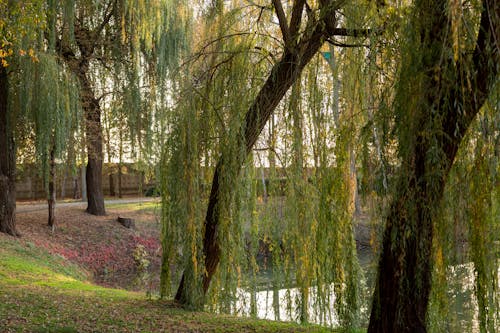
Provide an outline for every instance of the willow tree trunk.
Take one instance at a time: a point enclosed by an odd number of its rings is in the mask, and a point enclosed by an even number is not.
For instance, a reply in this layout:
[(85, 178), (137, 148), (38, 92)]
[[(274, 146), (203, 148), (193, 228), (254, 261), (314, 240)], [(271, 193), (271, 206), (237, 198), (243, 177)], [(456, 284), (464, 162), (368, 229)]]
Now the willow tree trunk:
[[(80, 99), (85, 118), (85, 129), (86, 143), (88, 158), (85, 177), (87, 200), (88, 203), (87, 212), (94, 215), (105, 215), (104, 197), (103, 193), (102, 182), (103, 146), (103, 134), (101, 122), (101, 110), (98, 99), (95, 96), (91, 82), (88, 76), (90, 72), (90, 62), (94, 55), (97, 39), (99, 36), (97, 32), (93, 32), (81, 26), (79, 21), (75, 20), (74, 36), (79, 52), (78, 56), (69, 46), (67, 42), (57, 40), (56, 42), (61, 56), (73, 73), (78, 79), (80, 86)], [(101, 26), (103, 28), (110, 18), (108, 15)], [(84, 187), (82, 182), (82, 197)]]
[(7, 71), (0, 63), (0, 232), (6, 233), (15, 236), (20, 236), (16, 228), (15, 211), (16, 207), (15, 174), (15, 146), (11, 121), (9, 118), (8, 103), (8, 95), (9, 89)]
[(103, 151), (103, 138), (101, 122), (101, 111), (99, 102), (94, 96), (92, 88), (85, 72), (79, 71), (78, 76), (81, 87), (81, 93), (80, 97), (85, 116), (85, 130), (87, 146), (88, 160), (86, 170), (86, 178), (87, 200), (88, 203), (87, 212), (94, 215), (105, 215), (104, 197), (102, 183)]
[[(443, 61), (442, 55), (449, 53), (451, 48), (449, 35), (451, 18), (447, 17), (447, 1), (420, 0), (416, 2), (412, 28), (416, 30), (417, 39), (421, 45), (412, 45), (413, 50), (408, 50), (408, 63), (403, 65), (400, 89), (415, 88), (410, 91), (421, 98), (416, 104), (412, 96), (399, 104), (398, 108), (406, 108), (414, 118), (399, 121), (413, 122), (402, 143), (407, 145), (399, 148), (404, 150), (397, 189), (387, 217), (368, 332), (427, 332), (426, 323), (433, 265), (432, 247), (434, 220), (442, 197), (447, 176), (466, 130), (485, 101), (497, 77), (500, 61), (498, 45), (495, 40), (500, 34), (500, 9), (498, 0), (485, 0), (476, 45), (472, 59), (466, 55), (457, 64), (449, 60)], [(413, 76), (409, 79), (405, 69), (411, 70), (415, 65), (424, 77)], [(462, 82), (469, 82), (471, 89), (463, 89)]]
[[(325, 21), (315, 22), (306, 36), (294, 45), (288, 44), (281, 58), (273, 67), (270, 74), (246, 114), (242, 127), (235, 132), (229, 134), (232, 141), (236, 139), (235, 151), (229, 152), (223, 152), (218, 162), (214, 173), (204, 226), (203, 253), (205, 257), (205, 273), (202, 279), (202, 291), (206, 294), (220, 261), (221, 251), (220, 242), (218, 237), (219, 231), (219, 221), (221, 212), (229, 203), (218, 200), (223, 196), (221, 191), (231, 191), (233, 187), (227, 180), (235, 181), (245, 160), (250, 152), (269, 118), (285, 94), (300, 75), (302, 71), (319, 49), (326, 38), (334, 34), (328, 29), (335, 25), (335, 17), (334, 13), (337, 8), (327, 1), (322, 17)], [(187, 281), (184, 273), (174, 300), (191, 307), (200, 307), (200, 304), (192, 304), (187, 290), (190, 286), (191, 281)], [(292, 15), (291, 24), (288, 30), (298, 32), (300, 27), (300, 21), (295, 21)], [(298, 7), (302, 6), (298, 14), (301, 16), (304, 2), (298, 0), (295, 5), (301, 3)]]

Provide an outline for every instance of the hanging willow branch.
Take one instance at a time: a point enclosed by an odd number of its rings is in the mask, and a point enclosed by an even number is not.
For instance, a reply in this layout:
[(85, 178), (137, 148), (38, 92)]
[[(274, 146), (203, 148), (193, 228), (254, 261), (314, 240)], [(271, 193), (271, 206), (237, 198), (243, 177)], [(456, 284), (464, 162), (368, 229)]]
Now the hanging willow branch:
[[(334, 1), (322, 1), (319, 10), (319, 19), (310, 17), (305, 25), (305, 30), (299, 38), (302, 14), (305, 6), (305, 1), (295, 1), (292, 10), (290, 25), (286, 29), (283, 13), (279, 14), (284, 36), (289, 34), (291, 39), (286, 45), (280, 60), (273, 67), (267, 79), (247, 111), (241, 127), (229, 133), (229, 140), (234, 140), (229, 151), (223, 152), (215, 168), (204, 225), (203, 251), (205, 271), (202, 278), (202, 288), (204, 295), (208, 291), (212, 278), (216, 271), (221, 257), (220, 236), (219, 232), (221, 215), (228, 203), (224, 201), (231, 189), (233, 180), (238, 178), (239, 171), (249, 153), (250, 153), (266, 123), (285, 94), (297, 79), (304, 68), (317, 52), (325, 40), (332, 36), (336, 30), (336, 13), (342, 4)], [(200, 299), (195, 300), (189, 297), (188, 289), (193, 281), (187, 281), (183, 274), (175, 299), (180, 302), (191, 307), (199, 307), (203, 304), (196, 304)], [(347, 33), (347, 30), (340, 30), (339, 33)], [(279, 9), (280, 5), (275, 1), (275, 6)]]

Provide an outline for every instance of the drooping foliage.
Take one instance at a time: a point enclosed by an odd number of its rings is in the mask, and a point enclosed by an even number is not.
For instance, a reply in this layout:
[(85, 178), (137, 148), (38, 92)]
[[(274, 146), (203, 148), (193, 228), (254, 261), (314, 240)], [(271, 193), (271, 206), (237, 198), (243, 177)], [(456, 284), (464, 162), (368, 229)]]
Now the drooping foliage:
[[(248, 147), (237, 144), (245, 135), (243, 123), (260, 87), (290, 41), (283, 18), (293, 10), (293, 5), (263, 4), (256, 2), (244, 7), (217, 1), (199, 15), (207, 22), (194, 28), (207, 40), (201, 39), (183, 73), (171, 119), (173, 124), (162, 161), (163, 235), (162, 296), (171, 295), (180, 281), (176, 299), (191, 307), (206, 305), (208, 309), (270, 318), (318, 322), (331, 325), (358, 326), (367, 318), (363, 310), (372, 292), (363, 292), (363, 274), (357, 259), (354, 231), (374, 224), (367, 243), (378, 253), (389, 252), (381, 244), (384, 216), (391, 216), (397, 207), (398, 197), (414, 186), (405, 182), (399, 173), (412, 168), (411, 156), (420, 145), (414, 133), (429, 133), (420, 139), (441, 142), (443, 117), (433, 114), (427, 126), (420, 130), (427, 117), (417, 118), (434, 101), (419, 89), (426, 84), (425, 65), (438, 54), (448, 56), (458, 64), (475, 47), (481, 4), (460, 9), (454, 1), (441, 12), (450, 13), (453, 34), (443, 52), (424, 47), (415, 54), (414, 45), (428, 41), (418, 31), (427, 31), (435, 14), (430, 5), (416, 4), (420, 11), (418, 24), (406, 24), (413, 8), (401, 3), (361, 2), (342, 8), (339, 23), (347, 29), (384, 26), (384, 31), (364, 39), (359, 36), (332, 38), (332, 47), (323, 47), (321, 56), (314, 57), (278, 105), (247, 157)], [(452, 201), (456, 194), (454, 185), (445, 185), (442, 205), (438, 194), (426, 204), (431, 216), (433, 232), (419, 235), (419, 224), (410, 216), (401, 224), (403, 232), (386, 232), (385, 242), (412, 263), (412, 252), (423, 260), (412, 267), (413, 277), (407, 274), (395, 292), (412, 290), (412, 279), (418, 280), (413, 291), (418, 294), (434, 275), (433, 301), (428, 321), (420, 319), (412, 322), (420, 327), (438, 328), (444, 320), (437, 320), (445, 304), (439, 291), (449, 287), (438, 277), (458, 263), (451, 260), (450, 232), (460, 227), (450, 228), (450, 217), (439, 218), (437, 212), (456, 211), (461, 206)], [(488, 241), (491, 246), (488, 250), (480, 240), (495, 229), (498, 208), (493, 168), (484, 168), (484, 175), (467, 182), (473, 163), (456, 179), (454, 168), (448, 182), (468, 187), (467, 193), (472, 199), (467, 214), (458, 214), (466, 230), (468, 221), (478, 221), (470, 226), (471, 252), (475, 265), (480, 325), (495, 327), (498, 305), (494, 275), (499, 263), (484, 265), (484, 259), (494, 257), (494, 239)], [(447, 170), (440, 165), (438, 150), (430, 149), (422, 163), (430, 172), (424, 179), (429, 188), (444, 186)], [(214, 230), (218, 243), (205, 243), (208, 225), (208, 213), (214, 208), (218, 221)], [(213, 267), (206, 260), (208, 251), (221, 254), (213, 280), (206, 279)], [(456, 79), (446, 59), (440, 83), (453, 85)], [(408, 208), (407, 214), (417, 212), (422, 203), (413, 192)], [(487, 151), (482, 144), (477, 149), (491, 152), (484, 165), (494, 164), (496, 142)], [(457, 96), (448, 94), (435, 104), (445, 109)], [(411, 307), (403, 301), (387, 311), (392, 315)], [(426, 308), (428, 291), (423, 290), (414, 303)], [(320, 12), (311, 4), (304, 14), (313, 17)], [(487, 197), (479, 195), (478, 188), (489, 188)], [(217, 204), (211, 208), (212, 193), (217, 193)], [(493, 141), (498, 129), (492, 129), (488, 138)], [(480, 179), (490, 179), (488, 186), (476, 182)], [(417, 238), (426, 240), (424, 245), (412, 242)], [(364, 268), (364, 273), (373, 278), (371, 269)], [(424, 266), (435, 259), (437, 266)], [(410, 319), (401, 317), (398, 325)], [(464, 67), (472, 65), (468, 57)]]
[[(337, 84), (326, 61), (319, 55), (314, 57), (275, 111), (248, 158), (248, 147), (238, 143), (246, 134), (242, 124), (268, 73), (281, 55), (277, 26), (266, 22), (276, 20), (274, 13), (264, 6), (255, 5), (246, 7), (213, 8), (219, 14), (203, 28), (211, 39), (203, 41), (189, 66), (188, 81), (179, 91), (179, 103), (173, 114), (175, 126), (163, 157), (163, 238), (162, 295), (169, 296), (181, 277), (185, 294), (177, 294), (179, 300), (195, 308), (205, 303), (213, 310), (283, 319), (320, 322), (330, 325), (340, 322), (346, 326), (359, 324), (359, 283), (361, 272), (357, 262), (353, 231), (354, 204), (352, 199), (350, 142), (352, 129), (339, 123), (338, 108), (342, 108), (342, 119), (351, 120), (344, 105), (333, 107), (333, 98), (323, 88)], [(218, 217), (217, 236), (219, 240), (221, 257), (213, 280), (208, 286), (204, 264), (208, 248), (203, 239), (207, 226), (202, 220), (206, 212), (207, 199), (212, 200), (215, 182), (217, 186), (218, 204), (215, 209)], [(362, 63), (352, 56), (352, 71)], [(351, 108), (359, 107), (358, 100), (352, 100)], [(353, 22), (352, 29), (366, 27)], [(341, 89), (347, 99), (349, 89)]]
[(189, 33), (190, 10), (183, 2), (161, 1), (111, 1), (72, 1), (60, 2), (48, 1), (48, 11), (50, 18), (46, 34), (47, 42), (54, 47), (57, 54), (79, 81), (81, 103), (85, 120), (84, 127), (87, 156), (86, 181), (88, 192), (88, 212), (98, 215), (105, 214), (102, 179), (103, 150), (113, 145), (103, 143), (103, 133), (101, 120), (103, 108), (113, 106), (113, 110), (120, 110), (121, 115), (127, 122), (127, 134), (133, 148), (132, 155), (138, 163), (139, 169), (145, 169), (151, 157), (158, 159), (151, 152), (153, 123), (161, 122), (163, 117), (160, 102), (168, 96), (166, 79), (172, 72), (180, 53), (186, 48), (186, 37)]
[[(37, 159), (42, 171), (45, 180), (48, 181), (48, 173), (50, 154), (54, 149), (56, 158), (62, 158), (68, 143), (68, 137), (74, 135), (72, 131), (78, 122), (80, 107), (79, 103), (78, 86), (74, 77), (59, 63), (53, 53), (41, 52), (37, 55), (37, 61), (33, 62), (29, 59), (20, 59), (19, 66), (19, 73), (14, 80), (11, 106), (20, 117), (25, 119), (28, 124), (32, 124), (32, 129)], [(51, 82), (50, 86), (47, 82)]]
[[(44, 1), (20, 1), (16, 2), (10, 1), (0, 1), (1, 12), (0, 17), (0, 34), (1, 38), (0, 51), (0, 134), (0, 207), (0, 231), (13, 235), (18, 235), (15, 220), (15, 205), (16, 145), (15, 140), (16, 132), (22, 113), (13, 106), (15, 97), (16, 82), (15, 78), (23, 74), (24, 70), (20, 65), (22, 62), (30, 64), (39, 61), (37, 54), (40, 50), (38, 39), (40, 30), (46, 24), (46, 18), (43, 13), (44, 7)], [(29, 58), (28, 62), (23, 58)]]
[[(428, 308), (436, 257), (442, 261), (442, 252), (435, 253), (436, 233), (447, 180), (458, 150), (473, 120), (495, 90), (498, 79), (498, 68), (499, 50), (494, 40), (499, 31), (498, 2), (484, 1), (466, 9), (469, 25), (466, 32), (454, 39), (449, 33), (458, 20), (451, 19), (456, 14), (448, 1), (437, 2), (415, 1), (401, 43), (402, 55), (394, 102), (395, 130), (400, 161), (392, 200), (387, 215), (370, 320), (369, 332), (399, 331), (404, 332), (427, 331), (430, 319)], [(497, 306), (495, 300), (486, 306), (483, 287), (484, 276), (478, 280), (478, 290), (483, 289), (479, 314)], [(479, 214), (469, 222), (476, 220), (476, 236), (485, 234), (479, 231), (488, 224), (488, 219), (479, 218)], [(482, 264), (476, 269), (483, 271)], [(486, 205), (474, 205), (478, 208)], [(472, 236), (471, 245), (475, 242)], [(471, 202), (478, 200), (471, 198)]]

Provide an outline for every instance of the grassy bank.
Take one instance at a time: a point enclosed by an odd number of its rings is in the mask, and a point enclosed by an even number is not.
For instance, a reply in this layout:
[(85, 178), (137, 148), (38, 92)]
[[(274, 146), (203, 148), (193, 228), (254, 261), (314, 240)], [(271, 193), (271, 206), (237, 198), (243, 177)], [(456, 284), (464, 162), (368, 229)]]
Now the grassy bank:
[(147, 300), (144, 294), (115, 289), (100, 287), (88, 282), (89, 274), (61, 257), (52, 255), (28, 242), (0, 235), (0, 332), (7, 332), (332, 332), (324, 328), (244, 318), (200, 312), (191, 312), (185, 311), (169, 301)]

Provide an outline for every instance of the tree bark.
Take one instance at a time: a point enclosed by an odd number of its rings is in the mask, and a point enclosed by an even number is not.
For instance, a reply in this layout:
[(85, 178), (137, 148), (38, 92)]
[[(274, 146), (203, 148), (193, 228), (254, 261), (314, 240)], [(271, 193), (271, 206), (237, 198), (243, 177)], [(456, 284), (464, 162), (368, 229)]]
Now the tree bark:
[[(303, 69), (317, 52), (326, 38), (330, 36), (329, 29), (334, 28), (335, 12), (338, 8), (329, 2), (325, 1), (320, 20), (309, 26), (309, 34), (294, 45), (288, 43), (281, 58), (273, 67), (270, 74), (246, 114), (244, 122), (239, 130), (230, 134), (231, 139), (237, 140), (236, 145), (236, 150), (232, 152), (223, 152), (216, 166), (211, 189), (204, 226), (203, 253), (205, 257), (205, 273), (202, 280), (202, 291), (206, 294), (220, 261), (221, 250), (218, 235), (219, 222), (222, 205), (228, 204), (220, 201), (221, 191), (230, 191), (232, 186), (224, 186), (223, 180), (235, 180), (246, 158), (251, 151), (266, 123), (285, 94), (300, 75)], [(189, 306), (193, 306), (188, 298), (186, 290), (189, 286), (184, 273), (175, 297), (176, 301)], [(290, 27), (290, 31), (298, 31), (300, 27)], [(291, 22), (297, 19), (297, 16), (293, 16)], [(298, 1), (299, 5), (303, 6), (304, 2)], [(300, 20), (295, 23), (300, 25)]]
[(97, 31), (92, 32), (84, 27), (80, 26), (80, 22), (75, 21), (75, 40), (80, 52), (78, 57), (65, 41), (57, 40), (56, 43), (61, 56), (74, 74), (78, 78), (80, 85), (80, 99), (85, 118), (85, 130), (88, 160), (85, 174), (87, 198), (88, 205), (87, 212), (94, 215), (105, 215), (104, 197), (102, 185), (103, 143), (103, 134), (101, 120), (101, 110), (98, 99), (95, 96), (88, 74), (90, 70), (89, 63), (93, 56), (102, 27), (109, 21), (110, 16), (106, 16)]
[[(401, 121), (412, 121), (417, 124), (410, 134), (409, 146), (404, 148), (407, 152), (403, 157), (397, 189), (387, 217), (368, 332), (426, 332), (427, 312), (434, 260), (432, 254), (433, 224), (443, 193), (447, 177), (465, 132), (485, 101), (498, 74), (499, 52), (495, 39), (500, 35), (499, 2), (495, 0), (484, 0), (479, 33), (472, 61), (468, 60), (457, 64), (443, 62), (441, 55), (450, 47), (447, 35), (449, 22), (446, 9), (447, 1), (428, 1), (417, 1), (415, 18), (424, 24), (415, 24), (423, 41), (419, 52), (413, 53), (413, 64), (422, 64), (421, 71), (426, 74), (421, 92), (425, 99), (424, 104), (399, 106), (411, 108), (415, 118)], [(473, 88), (467, 92), (463, 90), (459, 82), (470, 82)], [(458, 79), (450, 82), (445, 79), (450, 75)], [(437, 160), (435, 152), (442, 152)]]
[(16, 228), (15, 210), (16, 206), (15, 171), (16, 166), (15, 147), (11, 119), (9, 119), (8, 100), (9, 89), (7, 71), (0, 63), (0, 232), (6, 233), (15, 236), (20, 236)]
[(87, 199), (88, 205), (87, 212), (93, 215), (105, 215), (104, 197), (102, 185), (102, 175), (103, 157), (101, 116), (101, 109), (98, 101), (94, 96), (92, 89), (85, 73), (80, 73), (79, 77), (82, 90), (81, 95), (81, 100), (85, 115), (85, 125), (87, 145), (88, 161), (86, 171)]

